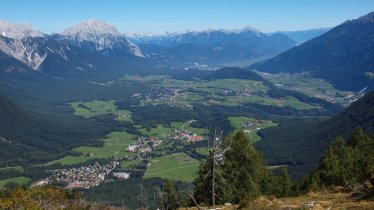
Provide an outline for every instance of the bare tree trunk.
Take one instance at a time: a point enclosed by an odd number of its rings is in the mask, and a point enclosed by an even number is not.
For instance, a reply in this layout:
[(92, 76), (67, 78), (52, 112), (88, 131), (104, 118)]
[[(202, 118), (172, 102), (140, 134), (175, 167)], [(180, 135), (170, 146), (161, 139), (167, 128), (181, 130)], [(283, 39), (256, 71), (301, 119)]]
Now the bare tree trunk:
[(189, 196), (192, 200), (194, 204), (198, 209), (198, 210), (202, 210), (202, 209), (197, 203), (194, 197), (192, 196), (194, 195), (188, 194)]

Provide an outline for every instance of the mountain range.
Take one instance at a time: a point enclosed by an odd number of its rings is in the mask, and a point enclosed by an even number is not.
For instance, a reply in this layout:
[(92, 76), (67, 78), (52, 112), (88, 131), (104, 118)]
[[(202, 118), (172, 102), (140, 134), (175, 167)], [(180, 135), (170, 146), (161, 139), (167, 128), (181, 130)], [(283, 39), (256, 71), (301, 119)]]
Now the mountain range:
[(55, 76), (78, 75), (101, 70), (105, 71), (109, 67), (114, 65), (112, 63), (115, 59), (115, 68), (121, 69), (125, 67), (127, 63), (133, 62), (144, 57), (138, 46), (128, 41), (125, 36), (112, 26), (109, 25), (104, 22), (95, 20), (89, 20), (80, 23), (66, 30), (59, 34), (48, 35), (33, 29), (30, 26), (22, 24), (12, 24), (5, 21), (0, 21), (0, 51), (3, 55), (3, 59), (7, 58), (7, 62), (0, 63), (0, 72), (11, 72), (16, 68), (9, 62), (11, 57), (19, 61), (12, 63), (20, 67), (20, 61), (23, 65), (22, 71), (27, 73), (40, 72)]
[[(247, 27), (243, 29), (230, 31), (226, 30), (211, 30), (205, 31), (168, 34), (164, 36), (151, 36), (124, 34), (113, 26), (105, 22), (97, 20), (86, 20), (59, 33), (49, 35), (34, 29), (30, 25), (20, 24), (13, 24), (6, 21), (0, 21), (0, 51), (26, 65), (29, 68), (22, 68), (24, 72), (33, 72), (29, 69), (54, 76), (79, 75), (95, 72), (122, 71), (133, 66), (142, 65), (148, 62), (155, 63), (163, 59), (179, 62), (217, 63), (227, 61), (257, 58), (263, 56), (272, 56), (293, 47), (296, 43), (285, 35), (281, 34), (274, 34), (269, 36), (251, 27)], [(0, 72), (8, 72), (13, 71), (12, 65), (0, 63)], [(20, 65), (16, 61), (14, 65)]]
[(285, 35), (280, 33), (269, 35), (265, 34), (254, 28), (248, 26), (244, 28), (236, 30), (217, 30), (211, 29), (203, 31), (189, 31), (182, 33), (168, 33), (164, 35), (140, 34), (128, 34), (129, 39), (138, 44), (141, 49), (147, 54), (162, 58), (163, 57), (169, 60), (174, 60), (195, 62), (204, 63), (216, 63), (247, 59), (252, 59), (267, 56), (272, 56), (291, 48), (296, 45), (296, 42)]
[(371, 76), (374, 70), (374, 12), (354, 20), (349, 20), (335, 27), (326, 33), (318, 37), (291, 49), (274, 57), (256, 64), (251, 65), (250, 68), (271, 73), (276, 73), (285, 72), (289, 73), (304, 72), (310, 72), (313, 76), (321, 78), (331, 82), (337, 89), (350, 90), (359, 90), (367, 87), (374, 88), (374, 83)]

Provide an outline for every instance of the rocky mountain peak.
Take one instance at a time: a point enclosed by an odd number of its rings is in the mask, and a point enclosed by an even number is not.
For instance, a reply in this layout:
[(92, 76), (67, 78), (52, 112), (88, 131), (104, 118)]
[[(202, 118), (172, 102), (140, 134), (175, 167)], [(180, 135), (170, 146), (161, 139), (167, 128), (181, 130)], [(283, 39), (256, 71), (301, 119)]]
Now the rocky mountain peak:
[(0, 20), (0, 35), (6, 37), (16, 39), (21, 39), (25, 37), (43, 37), (45, 34), (39, 31), (32, 28), (31, 25), (25, 24), (15, 24), (4, 20)]

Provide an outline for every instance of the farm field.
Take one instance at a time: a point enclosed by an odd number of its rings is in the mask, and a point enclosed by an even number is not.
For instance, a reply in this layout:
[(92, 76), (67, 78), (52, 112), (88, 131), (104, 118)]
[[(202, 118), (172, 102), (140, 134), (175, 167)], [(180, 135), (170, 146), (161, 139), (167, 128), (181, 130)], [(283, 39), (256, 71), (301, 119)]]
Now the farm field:
[(169, 179), (177, 181), (192, 181), (196, 177), (196, 173), (201, 162), (197, 160), (190, 157), (184, 153), (177, 153), (175, 154), (169, 155), (155, 158), (150, 160), (149, 163), (151, 164), (148, 168), (144, 176), (146, 178), (158, 177), (166, 179)]
[(1, 180), (0, 181), (0, 189), (3, 189), (5, 185), (11, 182), (18, 183), (16, 184), (21, 185), (25, 184), (31, 180), (30, 178), (24, 177), (15, 177), (17, 178), (12, 178)]
[(186, 81), (173, 79), (167, 76), (154, 76), (136, 77), (126, 76), (121, 79), (130, 82), (138, 81), (140, 83), (149, 85), (155, 88), (154, 91), (157, 93), (150, 93), (145, 99), (141, 100), (141, 104), (145, 105), (146, 104), (158, 105), (163, 104), (188, 108), (195, 103), (199, 103), (208, 106), (215, 105), (234, 106), (238, 106), (250, 103), (255, 103), (263, 105), (269, 105), (283, 107), (292, 107), (299, 110), (312, 109), (318, 109), (320, 107), (304, 103), (293, 97), (277, 98), (277, 99), (265, 96), (269, 89), (269, 88), (260, 81), (247, 80), (241, 79), (219, 79), (211, 81), (201, 80), (198, 79)]
[(71, 103), (71, 106), (74, 110), (74, 114), (78, 116), (83, 116), (81, 117), (89, 118), (101, 115), (112, 114), (116, 115), (116, 120), (121, 121), (128, 121), (132, 122), (131, 116), (131, 112), (127, 110), (118, 110), (116, 105), (114, 103), (117, 101), (113, 100), (106, 101), (102, 101), (94, 100), (96, 101), (84, 102), (80, 101)]
[(261, 124), (259, 125), (255, 124), (246, 129), (243, 125), (246, 122), (256, 121), (257, 120), (253, 118), (243, 117), (234, 117), (232, 116), (227, 118), (229, 119), (231, 126), (235, 127), (235, 131), (242, 129), (250, 136), (252, 141), (255, 142), (259, 141), (262, 139), (261, 138), (257, 133), (257, 131), (270, 127), (274, 127), (278, 125), (277, 124), (271, 121), (265, 121), (261, 120)]
[(71, 156), (69, 155), (54, 161), (52, 161), (46, 164), (47, 165), (57, 164), (58, 163), (62, 165), (74, 165), (86, 162), (94, 158), (95, 157), (83, 156)]
[(344, 105), (350, 105), (345, 101), (340, 100), (337, 98), (347, 96), (348, 92), (335, 89), (330, 83), (322, 79), (316, 78), (312, 78), (309, 73), (301, 73), (289, 74), (285, 73), (277, 74), (271, 74), (258, 72), (261, 76), (277, 85), (279, 87), (285, 89), (292, 90), (303, 93), (309, 96), (315, 97), (327, 100), (333, 100), (341, 103)]
[(121, 157), (132, 154), (132, 153), (126, 151), (129, 145), (135, 143), (135, 140), (133, 139), (133, 135), (126, 132), (113, 132), (109, 134), (102, 140), (104, 141), (104, 145), (101, 147), (91, 147), (85, 146), (79, 147), (74, 149), (74, 151), (83, 153), (84, 154), (90, 157), (95, 158)]
[(126, 160), (121, 162), (121, 168), (123, 169), (127, 169), (131, 168), (131, 167), (136, 165), (142, 163), (143, 160), (139, 159), (130, 161)]
[(143, 135), (148, 136), (152, 136), (161, 137), (166, 136), (174, 132), (176, 128), (177, 129), (180, 129), (178, 128), (180, 127), (171, 125), (171, 127), (164, 127), (163, 125), (159, 124), (158, 124), (156, 128), (152, 128), (149, 130), (142, 128), (138, 129)]
[(191, 121), (183, 122), (172, 122), (170, 126), (171, 127), (166, 127), (161, 124), (158, 124), (156, 128), (152, 128), (148, 130), (144, 128), (143, 128), (139, 125), (136, 126), (141, 133), (146, 136), (150, 136), (163, 137), (168, 135), (172, 133), (176, 130), (178, 129), (180, 130), (187, 131), (200, 135), (205, 135), (207, 129), (203, 128), (196, 128), (191, 125), (194, 120), (189, 120)]
[(67, 156), (62, 158), (58, 160), (52, 161), (46, 164), (49, 165), (59, 163), (63, 165), (73, 165), (83, 163), (96, 158), (124, 157), (126, 155), (132, 155), (132, 153), (126, 151), (129, 145), (134, 143), (135, 141), (133, 138), (134, 136), (126, 132), (112, 132), (103, 139), (104, 143), (103, 147), (97, 147), (83, 146), (73, 149), (73, 151), (79, 152), (83, 154), (82, 156)]
[(8, 167), (0, 168), (0, 174), (2, 172), (9, 171), (13, 171), (22, 172), (23, 171), (23, 167), (21, 166), (15, 166), (13, 167)]
[(205, 146), (204, 148), (200, 148), (196, 149), (196, 152), (202, 155), (207, 155), (205, 156), (209, 155), (209, 149), (213, 149), (211, 148), (207, 149)]

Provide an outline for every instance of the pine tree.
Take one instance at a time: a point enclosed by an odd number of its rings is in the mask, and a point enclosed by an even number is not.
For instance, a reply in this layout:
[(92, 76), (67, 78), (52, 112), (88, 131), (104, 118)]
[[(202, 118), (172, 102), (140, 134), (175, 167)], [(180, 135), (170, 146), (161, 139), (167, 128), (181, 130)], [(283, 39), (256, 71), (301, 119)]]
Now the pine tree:
[(288, 196), (290, 195), (292, 190), (291, 191), (292, 185), (292, 181), (288, 173), (287, 167), (282, 167), (281, 169), (281, 173), (278, 179), (279, 179), (278, 185), (279, 185), (281, 190), (279, 195), (282, 196)]
[(178, 208), (179, 207), (178, 196), (174, 186), (173, 182), (169, 180), (167, 180), (165, 184), (162, 199), (162, 205), (164, 209), (169, 210), (173, 210)]
[(200, 166), (198, 172), (198, 176), (199, 177), (194, 180), (194, 184), (195, 188), (194, 189), (194, 196), (197, 202), (202, 204), (206, 204), (210, 205), (212, 203), (211, 198), (211, 196), (209, 192), (211, 191), (211, 184), (212, 176), (211, 169), (213, 166), (213, 154), (211, 151), (210, 153), (206, 160)]
[(269, 174), (265, 166), (265, 162), (262, 156), (253, 146), (250, 140), (249, 136), (242, 131), (239, 131), (232, 136), (229, 136), (226, 140), (226, 144), (229, 148), (224, 155), (224, 163), (223, 168), (225, 177), (227, 180), (228, 185), (227, 190), (232, 192), (231, 198), (234, 203), (238, 203), (242, 200), (258, 196), (262, 193), (261, 183), (269, 176)]

